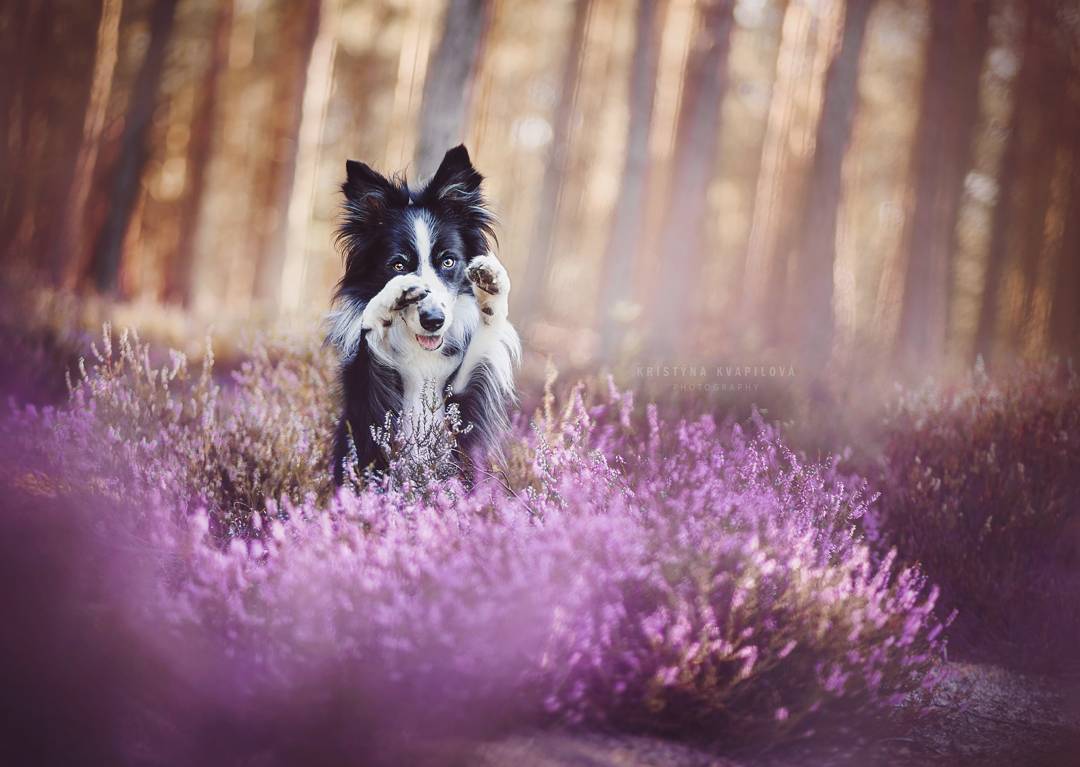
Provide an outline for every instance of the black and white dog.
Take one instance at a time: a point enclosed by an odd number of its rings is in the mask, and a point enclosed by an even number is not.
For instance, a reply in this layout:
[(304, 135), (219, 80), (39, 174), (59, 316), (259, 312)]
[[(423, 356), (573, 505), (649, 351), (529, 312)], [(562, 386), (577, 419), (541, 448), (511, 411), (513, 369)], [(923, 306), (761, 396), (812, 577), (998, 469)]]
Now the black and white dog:
[(383, 427), (387, 413), (407, 413), (421, 407), (425, 392), (449, 393), (469, 431), (459, 437), (458, 450), (465, 455), (496, 449), (508, 425), (507, 411), (515, 396), (513, 374), (521, 353), (518, 335), (508, 319), (509, 276), (492, 251), (494, 221), (480, 190), (482, 176), (474, 169), (464, 145), (449, 150), (427, 185), (412, 190), (401, 176), (389, 180), (361, 162), (347, 161), (344, 221), (338, 233), (346, 268), (336, 292), (328, 339), (340, 351), (344, 410), (335, 436), (334, 480), (341, 485), (354, 443), (358, 469), (386, 469), (386, 461), (372, 437), (372, 427)]

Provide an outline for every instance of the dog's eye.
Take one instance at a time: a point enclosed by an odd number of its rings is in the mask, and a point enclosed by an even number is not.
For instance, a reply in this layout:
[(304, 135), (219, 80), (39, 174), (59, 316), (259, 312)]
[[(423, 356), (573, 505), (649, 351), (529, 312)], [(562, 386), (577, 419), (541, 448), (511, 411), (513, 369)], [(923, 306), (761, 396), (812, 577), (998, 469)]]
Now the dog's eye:
[(446, 269), (450, 269), (455, 265), (456, 261), (453, 257), (445, 256), (441, 263), (442, 267)]
[(406, 268), (405, 262), (397, 261), (392, 264), (392, 268), (397, 272), (405, 272)]

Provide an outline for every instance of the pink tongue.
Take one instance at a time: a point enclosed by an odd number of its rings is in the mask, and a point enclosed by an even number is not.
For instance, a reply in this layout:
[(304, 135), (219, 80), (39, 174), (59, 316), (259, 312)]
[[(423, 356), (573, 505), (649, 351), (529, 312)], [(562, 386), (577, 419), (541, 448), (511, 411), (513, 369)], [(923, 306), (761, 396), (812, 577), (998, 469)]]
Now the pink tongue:
[(441, 344), (441, 338), (437, 336), (417, 335), (417, 339), (422, 347), (428, 350), (435, 350)]

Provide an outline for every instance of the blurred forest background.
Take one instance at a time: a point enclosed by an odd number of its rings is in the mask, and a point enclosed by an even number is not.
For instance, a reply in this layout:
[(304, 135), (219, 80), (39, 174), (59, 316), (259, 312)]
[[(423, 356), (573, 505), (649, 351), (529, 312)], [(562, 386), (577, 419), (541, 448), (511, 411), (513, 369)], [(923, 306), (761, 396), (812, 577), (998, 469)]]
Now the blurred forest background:
[(431, 172), (447, 147), (466, 142), (500, 220), (500, 254), (515, 282), (510, 312), (532, 350), (577, 364), (719, 363), (926, 372), (1078, 350), (1080, 328), (1080, 3), (1074, 0), (177, 0), (5, 0), (0, 16), (2, 38), (0, 235), (4, 279), (23, 289), (54, 289), (172, 316), (193, 330), (211, 323), (257, 327), (312, 327), (325, 312), (341, 266), (333, 241), (346, 158), (418, 179)]

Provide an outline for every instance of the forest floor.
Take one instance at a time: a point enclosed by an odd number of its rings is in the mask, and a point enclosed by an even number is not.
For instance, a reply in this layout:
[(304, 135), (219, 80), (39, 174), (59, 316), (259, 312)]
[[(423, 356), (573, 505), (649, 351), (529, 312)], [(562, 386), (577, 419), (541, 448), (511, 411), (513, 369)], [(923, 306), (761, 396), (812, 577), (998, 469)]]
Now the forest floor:
[(478, 767), (913, 767), (917, 765), (1000, 767), (1074, 767), (1080, 764), (1080, 683), (1018, 674), (997, 666), (951, 663), (948, 676), (935, 693), (930, 712), (910, 733), (874, 738), (853, 734), (833, 741), (764, 752), (721, 755), (714, 751), (655, 738), (604, 734), (540, 732), (511, 736), (483, 744), (460, 762)]

